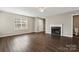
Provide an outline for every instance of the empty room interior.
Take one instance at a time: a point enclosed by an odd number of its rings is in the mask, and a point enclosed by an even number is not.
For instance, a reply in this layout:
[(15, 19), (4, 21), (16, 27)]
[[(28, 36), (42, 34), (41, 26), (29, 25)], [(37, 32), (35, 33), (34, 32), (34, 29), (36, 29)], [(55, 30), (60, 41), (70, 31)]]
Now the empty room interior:
[(79, 7), (0, 7), (0, 52), (79, 52)]

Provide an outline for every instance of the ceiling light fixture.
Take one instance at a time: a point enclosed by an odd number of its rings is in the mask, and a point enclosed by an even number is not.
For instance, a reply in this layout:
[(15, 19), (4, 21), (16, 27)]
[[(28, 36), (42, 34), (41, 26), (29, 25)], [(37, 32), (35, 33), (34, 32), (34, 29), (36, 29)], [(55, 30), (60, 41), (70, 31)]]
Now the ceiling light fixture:
[(46, 8), (47, 7), (39, 7), (40, 12), (44, 12)]

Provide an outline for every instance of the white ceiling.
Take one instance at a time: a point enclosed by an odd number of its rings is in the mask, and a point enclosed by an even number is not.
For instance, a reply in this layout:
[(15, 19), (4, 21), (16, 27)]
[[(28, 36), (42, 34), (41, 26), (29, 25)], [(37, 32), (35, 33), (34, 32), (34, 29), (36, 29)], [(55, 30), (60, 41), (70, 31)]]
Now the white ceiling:
[(54, 15), (63, 13), (68, 12), (75, 11), (73, 10), (78, 10), (79, 8), (79, 7), (47, 7), (44, 12), (40, 12), (39, 8), (37, 7), (0, 7), (0, 10), (3, 11), (14, 13), (24, 15), (35, 17), (44, 17)]

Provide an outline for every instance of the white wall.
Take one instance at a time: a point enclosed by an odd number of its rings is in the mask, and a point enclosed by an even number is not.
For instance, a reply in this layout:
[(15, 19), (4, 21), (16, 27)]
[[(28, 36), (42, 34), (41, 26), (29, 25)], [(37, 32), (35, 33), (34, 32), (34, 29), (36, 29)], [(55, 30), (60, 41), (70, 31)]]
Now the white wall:
[(63, 31), (62, 35), (65, 36), (72, 37), (72, 32), (73, 34), (72, 30), (73, 32), (72, 27), (73, 29), (72, 25), (73, 26), (72, 20), (73, 22), (71, 13), (63, 13), (65, 14), (61, 14), (53, 16), (46, 17), (46, 33), (49, 33), (50, 35), (51, 31), (50, 25), (53, 25), (62, 24), (63, 28), (62, 33)]
[(26, 17), (28, 20), (28, 29), (20, 30), (15, 30), (14, 22), (14, 18), (16, 18), (20, 16), (21, 16), (23, 15), (19, 15), (5, 12), (0, 12), (0, 37), (8, 36), (13, 35), (22, 34), (27, 33), (34, 32), (34, 26), (33, 28), (34, 24), (33, 21), (34, 23), (34, 18), (32, 17), (27, 17), (26, 15)]
[(30, 17), (28, 19), (28, 33), (34, 32), (34, 31), (35, 26), (34, 28), (35, 23), (34, 25), (35, 19), (36, 18)]
[(42, 18), (37, 18), (39, 17), (35, 18), (35, 32), (40, 32), (44, 31), (44, 27), (43, 20)]
[[(38, 26), (36, 25), (40, 24), (38, 22), (39, 18), (41, 20), (43, 18), (30, 17), (22, 15), (15, 14), (6, 12), (0, 12), (0, 37), (8, 36), (21, 34), (35, 32), (40, 32), (38, 31), (37, 30)], [(17, 17), (26, 17), (24, 18), (28, 19), (28, 29), (18, 30), (15, 29), (15, 23), (14, 25), (15, 19), (15, 18), (19, 18)], [(42, 29), (41, 31), (43, 31)], [(41, 25), (41, 27), (42, 27), (42, 26)]]
[[(0, 37), (10, 35), (16, 35), (14, 34), (18, 35), (17, 34), (27, 33), (34, 32), (38, 32), (34, 29), (37, 28), (34, 26), (38, 24), (37, 22), (35, 25), (36, 20), (37, 20), (39, 19), (35, 19), (34, 17), (27, 17), (27, 18), (29, 21), (28, 26), (29, 26), (28, 30), (19, 31), (15, 31), (14, 28), (14, 22), (13, 24), (14, 19), (12, 18), (16, 17), (21, 16), (16, 14), (5, 12), (0, 12)], [(73, 15), (79, 15), (79, 10), (75, 11), (69, 13), (65, 13), (57, 15), (51, 16), (46, 17), (46, 28), (45, 26), (46, 30), (47, 31), (45, 32), (50, 34), (51, 30), (50, 32), (50, 25), (57, 24), (63, 24), (63, 36), (65, 36), (72, 37), (73, 35)]]

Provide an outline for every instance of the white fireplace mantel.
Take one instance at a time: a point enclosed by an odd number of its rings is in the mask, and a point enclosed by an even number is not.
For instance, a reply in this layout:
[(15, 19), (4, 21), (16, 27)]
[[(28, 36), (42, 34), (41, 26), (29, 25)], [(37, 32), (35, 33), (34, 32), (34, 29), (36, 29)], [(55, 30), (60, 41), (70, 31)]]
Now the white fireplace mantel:
[[(50, 30), (51, 30), (51, 27), (61, 27), (61, 36), (63, 36), (63, 24), (52, 24), (52, 25), (50, 25)], [(50, 32), (52, 32), (50, 31)]]

